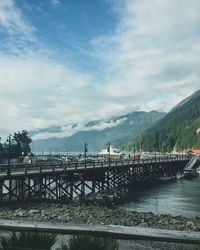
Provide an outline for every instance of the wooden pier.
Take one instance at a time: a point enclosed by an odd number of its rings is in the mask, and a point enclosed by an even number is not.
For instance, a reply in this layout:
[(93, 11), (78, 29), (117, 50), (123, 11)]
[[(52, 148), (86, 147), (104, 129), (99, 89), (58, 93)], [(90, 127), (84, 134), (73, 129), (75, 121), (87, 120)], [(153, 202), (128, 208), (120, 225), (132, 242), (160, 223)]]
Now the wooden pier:
[(37, 199), (44, 200), (70, 201), (77, 197), (79, 198), (83, 197), (87, 194), (102, 191), (108, 191), (117, 188), (119, 189), (129, 185), (152, 183), (156, 178), (165, 176), (166, 177), (176, 176), (177, 172), (181, 171), (185, 166), (189, 160), (187, 156), (179, 155), (152, 159), (138, 160), (114, 160), (86, 162), (52, 163), (30, 164), (22, 164), (0, 165), (0, 202), (9, 201), (17, 201)]

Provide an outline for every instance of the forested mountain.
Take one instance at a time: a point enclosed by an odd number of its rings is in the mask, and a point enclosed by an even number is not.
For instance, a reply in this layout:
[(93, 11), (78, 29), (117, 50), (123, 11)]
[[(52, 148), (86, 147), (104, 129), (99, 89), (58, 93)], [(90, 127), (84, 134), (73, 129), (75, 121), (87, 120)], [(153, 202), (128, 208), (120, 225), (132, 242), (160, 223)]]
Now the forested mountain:
[(143, 132), (140, 136), (130, 141), (125, 148), (131, 150), (142, 148), (142, 150), (147, 151), (153, 151), (170, 152), (173, 150), (179, 151), (186, 150), (192, 148), (200, 148), (200, 90), (193, 93), (192, 95), (185, 99), (176, 106), (160, 121), (152, 127)]
[(108, 120), (100, 120), (92, 121), (85, 123), (79, 130), (79, 123), (71, 125), (71, 130), (76, 132), (71, 135), (60, 138), (56, 138), (56, 136), (52, 138), (41, 140), (34, 140), (34, 136), (38, 133), (42, 133), (51, 132), (51, 134), (55, 133), (59, 134), (62, 129), (58, 127), (54, 128), (50, 128), (45, 130), (36, 131), (32, 131), (31, 135), (33, 135), (32, 149), (36, 152), (47, 151), (51, 152), (68, 151), (83, 151), (83, 144), (87, 141), (89, 151), (98, 151), (106, 147), (106, 143), (110, 142), (112, 146), (119, 147), (127, 143), (130, 139), (135, 137), (147, 128), (149, 128), (152, 124), (165, 116), (167, 114), (154, 111), (149, 112), (134, 112), (121, 116), (117, 117), (113, 117)]

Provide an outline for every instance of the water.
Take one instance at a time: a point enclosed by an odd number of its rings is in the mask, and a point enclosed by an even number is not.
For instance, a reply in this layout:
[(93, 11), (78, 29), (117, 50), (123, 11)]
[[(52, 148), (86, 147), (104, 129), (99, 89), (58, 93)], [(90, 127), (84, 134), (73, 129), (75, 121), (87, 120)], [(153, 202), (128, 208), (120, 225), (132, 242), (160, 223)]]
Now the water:
[(200, 217), (200, 176), (191, 180), (183, 179), (167, 183), (157, 185), (144, 190), (139, 189), (135, 189), (131, 190), (129, 194), (130, 196), (130, 200), (124, 204), (119, 206), (126, 209), (133, 210), (140, 212), (152, 212), (158, 214), (170, 214), (174, 216), (181, 215), (187, 217)]

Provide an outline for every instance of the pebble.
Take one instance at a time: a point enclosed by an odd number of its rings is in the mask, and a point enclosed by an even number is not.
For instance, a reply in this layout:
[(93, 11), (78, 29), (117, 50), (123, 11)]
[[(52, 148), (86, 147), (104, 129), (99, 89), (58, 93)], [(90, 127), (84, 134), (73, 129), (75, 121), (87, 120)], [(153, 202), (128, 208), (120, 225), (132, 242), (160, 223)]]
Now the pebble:
[(5, 208), (0, 208), (0, 218), (5, 219), (23, 219), (31, 221), (59, 222), (68, 223), (66, 222), (85, 224), (103, 224), (107, 225), (109, 224), (145, 227), (168, 229), (200, 231), (200, 218), (185, 218), (182, 216), (158, 215), (148, 212), (148, 213), (124, 210), (116, 207), (108, 207), (96, 205), (74, 204), (51, 204), (51, 205), (43, 203), (44, 204), (34, 204), (33, 206), (29, 204), (25, 207), (12, 210), (5, 212)]
[(28, 214), (31, 215), (33, 215), (41, 213), (41, 210), (38, 210), (33, 209), (29, 210)]
[[(130, 211), (118, 208), (115, 206), (109, 207), (91, 204), (86, 205), (84, 204), (53, 204), (42, 203), (38, 204), (27, 204), (21, 208), (20, 206), (16, 209), (12, 209), (8, 207), (0, 206), (0, 218), (5, 219), (33, 221), (46, 222), (72, 223), (87, 224), (96, 224), (107, 225), (109, 224), (131, 226), (138, 226), (144, 228), (152, 227), (150, 228), (170, 229), (181, 230), (200, 231), (200, 218), (197, 217), (193, 218), (187, 218), (182, 216), (160, 215), (149, 212), (146, 213), (142, 212)], [(161, 249), (167, 249), (184, 250), (195, 249), (192, 246), (169, 243), (159, 243), (138, 241), (130, 242), (130, 248), (127, 241), (119, 248), (124, 250), (135, 249), (139, 250), (150, 249), (154, 250)]]

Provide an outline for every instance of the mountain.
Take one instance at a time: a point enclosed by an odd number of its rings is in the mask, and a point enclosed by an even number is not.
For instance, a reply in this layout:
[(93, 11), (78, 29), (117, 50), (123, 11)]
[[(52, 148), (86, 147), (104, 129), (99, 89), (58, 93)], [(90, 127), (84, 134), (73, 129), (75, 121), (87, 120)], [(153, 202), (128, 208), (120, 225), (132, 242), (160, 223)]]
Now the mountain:
[[(83, 151), (83, 144), (87, 141), (89, 151), (92, 152), (98, 151), (106, 147), (107, 142), (111, 142), (111, 146), (119, 147), (125, 144), (132, 138), (133, 138), (139, 134), (145, 129), (150, 127), (154, 123), (162, 118), (167, 114), (155, 111), (146, 112), (140, 111), (142, 112), (135, 112), (129, 113), (125, 115), (117, 117), (113, 117), (109, 119), (105, 120), (104, 119), (100, 120), (90, 121), (84, 124), (77, 123), (62, 127), (56, 127), (33, 131), (29, 135), (33, 137), (32, 150), (36, 152), (47, 151), (51, 152), (74, 151)], [(40, 139), (42, 135), (47, 135), (51, 134), (51, 138), (45, 139)], [(65, 136), (65, 129), (69, 136)], [(52, 136), (52, 135), (56, 134), (53, 138)]]
[(198, 90), (175, 106), (165, 117), (150, 128), (146, 130), (138, 137), (130, 141), (125, 148), (133, 151), (134, 147), (138, 149), (141, 148), (145, 151), (153, 151), (170, 152), (174, 150), (179, 151), (186, 150), (192, 148), (200, 148), (200, 90)]

